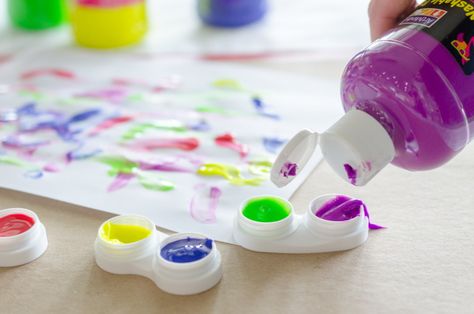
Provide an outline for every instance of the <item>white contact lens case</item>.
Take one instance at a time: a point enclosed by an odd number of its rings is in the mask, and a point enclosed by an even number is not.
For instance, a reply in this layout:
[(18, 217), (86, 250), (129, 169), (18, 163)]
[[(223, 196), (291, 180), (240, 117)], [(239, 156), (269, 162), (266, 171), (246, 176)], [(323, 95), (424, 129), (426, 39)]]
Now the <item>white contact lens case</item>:
[[(212, 240), (212, 248), (208, 255), (196, 261), (184, 263), (171, 262), (161, 257), (161, 249), (169, 243), (190, 237), (202, 239), (208, 239), (205, 235), (190, 233), (178, 233), (169, 236), (156, 230), (154, 223), (146, 217), (135, 215), (123, 215), (109, 219), (101, 225), (95, 243), (95, 256), (97, 265), (105, 271), (115, 274), (128, 274), (144, 276), (152, 280), (161, 289), (171, 294), (184, 295), (196, 294), (208, 290), (217, 284), (222, 277), (222, 265), (220, 253), (216, 246), (216, 242)], [(152, 232), (149, 236), (136, 242), (126, 244), (120, 243), (112, 243), (102, 238), (100, 233), (104, 225), (108, 223), (134, 225), (145, 227)]]
[[(250, 199), (243, 203), (235, 219), (233, 234), (235, 241), (243, 247), (249, 250), (260, 252), (283, 253), (315, 253), (348, 250), (363, 244), (368, 239), (369, 222), (361, 205), (359, 216), (343, 221), (335, 221), (327, 220), (317, 217), (315, 213), (324, 203), (338, 195), (323, 195), (313, 200), (305, 214), (301, 215), (295, 214), (291, 203), (275, 196), (258, 196)], [(254, 199), (264, 197), (276, 198), (287, 203), (291, 209), (290, 214), (284, 219), (274, 222), (260, 222), (249, 219), (243, 215), (243, 211), (248, 202)]]
[(10, 236), (0, 236), (0, 267), (9, 267), (22, 265), (33, 261), (41, 256), (46, 250), (48, 246), (48, 242), (45, 228), (35, 213), (30, 210), (21, 208), (12, 208), (8, 209), (0, 210), (0, 219), (7, 216), (17, 214), (27, 216), (33, 220), (34, 224), (27, 230), (19, 234)]

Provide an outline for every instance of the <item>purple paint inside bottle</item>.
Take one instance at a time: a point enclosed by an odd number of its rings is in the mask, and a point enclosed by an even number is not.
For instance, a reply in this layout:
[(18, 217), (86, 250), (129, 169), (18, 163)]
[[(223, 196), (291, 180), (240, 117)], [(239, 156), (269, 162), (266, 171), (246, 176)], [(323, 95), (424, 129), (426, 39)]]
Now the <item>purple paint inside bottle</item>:
[(212, 249), (213, 245), (213, 240), (205, 238), (196, 238), (188, 237), (183, 239), (182, 239), (169, 243), (162, 248), (160, 252), (161, 257), (168, 261), (176, 263), (185, 263), (194, 262), (202, 259), (209, 255)]
[(352, 167), (352, 166), (348, 164), (344, 164), (344, 168), (348, 178), (351, 184), (355, 185), (356, 184), (357, 176), (357, 170)]
[(342, 81), (342, 97), (345, 110), (356, 109), (366, 112), (378, 121), (385, 129), (393, 141), (396, 153), (392, 164), (410, 170), (425, 170), (439, 167), (455, 156), (471, 139), (474, 134), (474, 89), (467, 86), (474, 86), (474, 74), (466, 75), (449, 50), (433, 37), (424, 32), (405, 27), (399, 27), (390, 34), (374, 43), (355, 57), (347, 66)]

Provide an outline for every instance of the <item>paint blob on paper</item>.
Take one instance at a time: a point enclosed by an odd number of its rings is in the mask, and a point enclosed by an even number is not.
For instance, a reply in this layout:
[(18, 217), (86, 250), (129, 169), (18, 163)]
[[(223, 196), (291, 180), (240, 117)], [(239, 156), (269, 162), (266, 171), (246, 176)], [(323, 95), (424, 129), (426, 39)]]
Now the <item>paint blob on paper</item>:
[(227, 148), (236, 152), (240, 155), (241, 158), (245, 158), (249, 153), (249, 149), (247, 145), (240, 143), (233, 135), (229, 133), (225, 133), (225, 134), (220, 135), (215, 138), (215, 143), (219, 146)]
[(235, 166), (231, 165), (216, 163), (211, 163), (207, 164), (200, 166), (197, 172), (199, 175), (206, 176), (219, 176), (224, 178), (234, 185), (241, 186), (246, 185), (253, 186), (257, 186), (261, 184), (266, 180), (264, 177), (244, 178), (241, 173), (240, 169)]

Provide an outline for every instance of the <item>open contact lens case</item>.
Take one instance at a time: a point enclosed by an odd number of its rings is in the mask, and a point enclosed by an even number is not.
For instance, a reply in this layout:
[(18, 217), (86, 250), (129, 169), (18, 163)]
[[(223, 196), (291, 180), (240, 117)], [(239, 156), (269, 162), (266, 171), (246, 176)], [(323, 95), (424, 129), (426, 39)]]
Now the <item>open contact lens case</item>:
[(145, 217), (134, 215), (122, 215), (110, 219), (103, 223), (99, 229), (95, 244), (95, 255), (97, 265), (105, 271), (116, 274), (131, 274), (144, 276), (154, 281), (157, 286), (168, 293), (182, 295), (196, 294), (210, 289), (220, 281), (222, 274), (221, 256), (214, 241), (200, 234), (188, 233), (177, 233), (169, 236), (156, 230), (154, 223)]
[(22, 265), (31, 262), (40, 257), (46, 251), (48, 244), (46, 232), (45, 228), (35, 213), (27, 209), (19, 208), (12, 208), (8, 209), (0, 210), (0, 267), (9, 267)]
[[(366, 214), (365, 205), (358, 200), (339, 195), (323, 195), (313, 200), (305, 214), (301, 215), (296, 215), (290, 202), (279, 197), (263, 195), (252, 198), (243, 203), (235, 219), (233, 234), (235, 241), (243, 247), (253, 251), (279, 253), (314, 253), (347, 250), (354, 248), (364, 243), (368, 239), (369, 221), (368, 214)], [(338, 221), (318, 217), (316, 213), (331, 202), (339, 199), (343, 200), (345, 204), (334, 204), (333, 208), (346, 204), (350, 206), (351, 216)], [(329, 211), (326, 211), (326, 215), (332, 215), (328, 206)]]

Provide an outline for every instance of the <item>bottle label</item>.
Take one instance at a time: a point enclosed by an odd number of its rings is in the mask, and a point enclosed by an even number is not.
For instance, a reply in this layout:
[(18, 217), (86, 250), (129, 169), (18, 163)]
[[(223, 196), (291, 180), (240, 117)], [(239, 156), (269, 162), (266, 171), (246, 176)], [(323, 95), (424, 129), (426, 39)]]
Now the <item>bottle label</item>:
[(474, 72), (474, 0), (426, 0), (417, 7), (415, 11), (399, 24), (425, 32), (435, 38), (449, 50), (463, 70), (465, 74), (469, 75)]
[(77, 5), (86, 6), (96, 7), (107, 8), (116, 7), (130, 5), (136, 4), (145, 2), (143, 1), (145, 0), (76, 0)]

